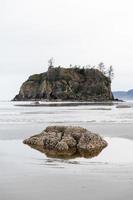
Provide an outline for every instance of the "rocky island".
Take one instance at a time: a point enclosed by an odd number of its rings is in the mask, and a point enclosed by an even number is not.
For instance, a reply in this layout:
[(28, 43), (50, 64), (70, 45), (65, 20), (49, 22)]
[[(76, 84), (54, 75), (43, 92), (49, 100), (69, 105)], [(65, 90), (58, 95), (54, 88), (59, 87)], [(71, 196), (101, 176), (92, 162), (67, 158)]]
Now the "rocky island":
[(65, 126), (49, 126), (41, 133), (37, 135), (35, 135), (23, 141), (24, 144), (27, 144), (33, 148), (34, 148), (44, 153), (49, 157), (64, 158), (68, 159), (71, 158), (80, 157), (91, 158), (98, 155), (106, 146), (107, 148), (107, 142), (101, 138), (98, 134), (93, 133), (81, 127)]
[(19, 94), (15, 96), (14, 101), (40, 100), (46, 100), (50, 101), (54, 100), (69, 101), (105, 101), (114, 100), (113, 95), (111, 91), (111, 82), (110, 78), (105, 75), (100, 70), (92, 68), (77, 68), (79, 67), (71, 68), (53, 67), (49, 67), (47, 72), (46, 72), (39, 74), (35, 74), (29, 77), (28, 80), (23, 83), (20, 89)]

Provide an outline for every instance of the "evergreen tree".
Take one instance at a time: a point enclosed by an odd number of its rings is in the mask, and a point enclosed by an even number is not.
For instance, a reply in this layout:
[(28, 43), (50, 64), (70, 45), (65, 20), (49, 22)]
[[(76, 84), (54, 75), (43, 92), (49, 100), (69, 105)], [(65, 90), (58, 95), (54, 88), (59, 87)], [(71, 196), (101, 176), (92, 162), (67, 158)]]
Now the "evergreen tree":
[(55, 67), (53, 66), (54, 60), (54, 58), (52, 56), (48, 61), (48, 66), (51, 67)]
[(111, 81), (114, 77), (114, 70), (112, 66), (110, 66), (108, 70), (108, 76), (110, 79)]
[(106, 75), (106, 70), (105, 66), (103, 62), (100, 62), (98, 65), (98, 69), (105, 75)]

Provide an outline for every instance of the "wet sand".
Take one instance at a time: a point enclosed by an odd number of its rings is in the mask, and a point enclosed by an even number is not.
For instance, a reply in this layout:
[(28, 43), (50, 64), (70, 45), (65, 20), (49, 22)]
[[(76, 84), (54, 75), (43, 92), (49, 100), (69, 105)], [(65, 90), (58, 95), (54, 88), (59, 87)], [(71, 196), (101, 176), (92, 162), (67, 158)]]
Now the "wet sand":
[(95, 132), (101, 135), (101, 136), (114, 137), (120, 137), (124, 138), (133, 139), (133, 123), (114, 123), (110, 122), (100, 123), (92, 123), (83, 122), (81, 123), (77, 122), (73, 123), (68, 122), (70, 123), (56, 123), (32, 124), (18, 124), (20, 125), (12, 124), (6, 124), (6, 129), (5, 126), (1, 124), (0, 129), (0, 140), (19, 139), (24, 139), (35, 134), (37, 134), (41, 132), (43, 130), (49, 125), (68, 125), (77, 126), (77, 125), (88, 129), (89, 130), (93, 132)]
[[(0, 200), (50, 200), (102, 200), (133, 200), (133, 117), (133, 108), (118, 109), (114, 106), (89, 106), (48, 108), (46, 107), (30, 108), (26, 107), (16, 107), (9, 103), (0, 103)], [(23, 144), (22, 141), (32, 135), (39, 133), (49, 125), (78, 125), (84, 127), (93, 132), (95, 132), (108, 139), (109, 145), (99, 156), (92, 159), (81, 159), (67, 160), (51, 159), (39, 152)]]
[(79, 158), (71, 160), (65, 160), (48, 158), (43, 154), (23, 144), (21, 140), (0, 140), (0, 199), (5, 200), (19, 200), (28, 199), (37, 200), (35, 199), (41, 200), (45, 199), (49, 200), (56, 199), (71, 200), (75, 199), (80, 200), (82, 199), (85, 200), (89, 199), (94, 200), (100, 199), (117, 200), (132, 200), (133, 196), (133, 158), (132, 154), (133, 150), (133, 141), (128, 139), (118, 138), (106, 138), (110, 146), (103, 150), (101, 154), (97, 157), (90, 159)]

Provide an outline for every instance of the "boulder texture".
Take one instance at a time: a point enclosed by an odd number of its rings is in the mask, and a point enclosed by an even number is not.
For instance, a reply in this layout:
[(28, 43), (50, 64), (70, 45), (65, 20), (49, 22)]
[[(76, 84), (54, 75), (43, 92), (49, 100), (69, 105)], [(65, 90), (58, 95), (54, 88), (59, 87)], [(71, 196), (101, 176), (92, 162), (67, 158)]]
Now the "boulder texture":
[(107, 142), (101, 138), (98, 134), (92, 133), (86, 129), (82, 128), (83, 127), (63, 126), (49, 126), (41, 133), (37, 135), (35, 135), (23, 141), (24, 144), (27, 144), (32, 147), (44, 153), (49, 157), (71, 158), (77, 157), (81, 157), (90, 158), (96, 156), (107, 146)]
[(106, 77), (102, 72), (97, 69), (91, 68), (92, 69), (77, 68), (73, 68), (49, 67), (48, 71), (44, 73), (39, 74), (35, 74), (29, 77), (28, 80), (23, 83), (20, 89), (19, 94), (15, 96), (14, 100), (18, 101), (27, 100), (60, 100), (64, 101), (68, 100), (77, 101), (104, 101), (113, 100), (113, 96), (111, 90), (111, 82), (110, 78)]

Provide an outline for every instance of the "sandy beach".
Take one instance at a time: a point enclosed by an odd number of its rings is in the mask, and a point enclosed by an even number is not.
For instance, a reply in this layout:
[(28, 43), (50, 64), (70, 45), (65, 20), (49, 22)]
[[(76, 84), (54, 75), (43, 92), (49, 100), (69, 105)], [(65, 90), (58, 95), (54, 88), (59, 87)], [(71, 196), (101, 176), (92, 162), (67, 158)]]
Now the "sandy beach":
[[(0, 151), (1, 159), (0, 157), (1, 168), (0, 193), (1, 199), (5, 200), (12, 199), (20, 200), (25, 199), (40, 199), (38, 200), (47, 199), (66, 199), (64, 200), (73, 199), (86, 199), (90, 198), (95, 200), (99, 198), (102, 199), (125, 199), (131, 200), (133, 193), (132, 189), (133, 181), (133, 159), (132, 155), (133, 149), (133, 142), (132, 140), (117, 138), (106, 138), (110, 146), (102, 152), (98, 157), (91, 159), (85, 159), (81, 158), (70, 160), (64, 160), (48, 158), (43, 154), (23, 144), (21, 140), (0, 140)], [(123, 146), (126, 146), (126, 149), (123, 149)]]
[[(1, 110), (3, 110), (3, 115), (0, 115), (0, 170), (0, 199), (5, 200), (21, 200), (25, 199), (40, 200), (44, 199), (48, 200), (57, 199), (71, 200), (75, 199), (80, 200), (85, 200), (89, 199), (94, 200), (100, 199), (119, 200), (132, 200), (133, 194), (133, 158), (132, 154), (133, 150), (133, 134), (132, 136), (133, 124), (130, 120), (124, 119), (126, 122), (115, 121), (116, 116), (124, 116), (124, 112), (130, 118), (133, 108), (124, 110), (116, 110), (110, 106), (111, 110), (106, 111), (104, 110), (95, 110), (89, 111), (87, 106), (85, 111), (84, 108), (77, 109), (72, 112), (75, 118), (69, 119), (73, 122), (68, 121), (69, 116), (71, 113), (65, 111), (68, 109), (60, 108), (57, 112), (52, 110), (44, 110), (42, 115), (42, 110), (31, 110), (20, 109), (14, 110), (13, 106), (9, 104), (8, 106), (1, 106)], [(46, 157), (46, 156), (38, 151), (33, 149), (22, 143), (23, 139), (40, 132), (47, 126), (52, 124), (79, 125), (99, 134), (105, 138), (108, 142), (108, 147), (103, 150), (99, 156), (91, 159), (78, 158), (70, 160), (55, 159)], [(93, 123), (93, 117), (97, 120), (99, 115), (104, 118), (105, 112), (109, 120), (105, 122), (99, 121)], [(52, 122), (51, 116), (53, 112), (56, 117), (56, 121)], [(89, 117), (84, 120), (84, 115)], [(23, 122), (24, 116), (27, 121)], [(42, 121), (40, 120), (47, 119), (47, 121)], [(77, 114), (79, 114), (79, 119), (77, 115)]]

